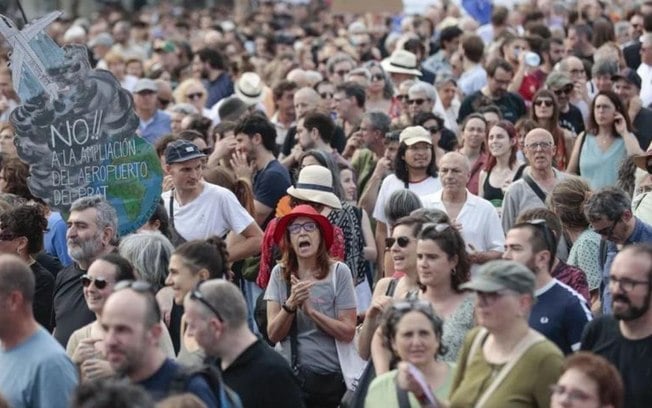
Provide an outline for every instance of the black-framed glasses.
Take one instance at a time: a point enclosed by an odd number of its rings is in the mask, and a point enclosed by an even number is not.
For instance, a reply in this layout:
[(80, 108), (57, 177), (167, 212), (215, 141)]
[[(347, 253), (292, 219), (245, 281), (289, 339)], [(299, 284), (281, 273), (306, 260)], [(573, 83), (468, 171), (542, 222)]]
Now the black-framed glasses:
[(408, 99), (408, 95), (404, 95), (400, 94), (398, 95), (396, 95), (396, 99), (401, 102)]
[(545, 243), (548, 250), (554, 255), (556, 252), (557, 243), (554, 234), (548, 225), (545, 219), (535, 219), (526, 221), (526, 223), (534, 226), (541, 229), (543, 233)]
[(548, 99), (539, 99), (534, 102), (535, 107), (536, 106), (541, 106), (550, 107), (554, 104), (552, 100)]
[(191, 93), (186, 95), (187, 99), (191, 100), (203, 98), (204, 94), (203, 92), (197, 92), (195, 93)]
[(379, 74), (374, 74), (371, 76), (371, 80), (374, 81), (380, 81), (385, 79), (385, 78), (382, 74), (378, 73)]
[(426, 129), (432, 134), (435, 134), (439, 132), (441, 129), (437, 126), (432, 126)]
[(201, 303), (209, 309), (217, 318), (220, 322), (224, 322), (223, 318), (217, 309), (212, 305), (208, 302), (200, 290), (200, 286), (203, 281), (200, 281), (194, 289), (190, 293), (190, 299), (195, 300)]
[(617, 285), (625, 292), (630, 292), (635, 289), (636, 285), (649, 285), (651, 281), (643, 280), (638, 280), (627, 278), (621, 278), (611, 275), (609, 277), (609, 285)]
[(81, 285), (86, 288), (90, 287), (91, 283), (95, 283), (94, 284), (96, 288), (101, 290), (107, 287), (108, 283), (107, 279), (101, 278), (94, 278), (86, 274), (85, 274), (80, 277)]
[(317, 223), (313, 221), (309, 221), (301, 224), (297, 223), (294, 223), (288, 226), (288, 231), (292, 234), (296, 234), (300, 233), (302, 229), (306, 232), (312, 232), (316, 230), (317, 228)]
[(568, 399), (572, 402), (584, 402), (592, 399), (592, 396), (580, 390), (576, 389), (571, 389), (561, 385), (555, 384), (551, 384), (550, 389), (551, 393), (556, 396), (566, 395)]
[(590, 227), (594, 232), (602, 236), (606, 238), (604, 239), (609, 239), (612, 235), (615, 228), (619, 222), (620, 218), (618, 220), (614, 220), (611, 225), (608, 226), (600, 229), (595, 229), (593, 225), (591, 223)]
[(395, 241), (397, 243), (399, 247), (403, 248), (407, 247), (410, 243), (411, 242), (411, 238), (405, 236), (401, 236), (396, 238), (392, 237), (389, 237), (385, 238), (385, 242), (386, 248), (390, 248), (394, 245)]
[(573, 85), (568, 85), (564, 87), (553, 91), (555, 95), (559, 96), (563, 94), (567, 94), (566, 95), (570, 94), (573, 90)]
[(538, 150), (539, 148), (542, 150), (548, 150), (552, 148), (553, 144), (549, 142), (536, 142), (525, 145), (526, 148), (531, 150), (534, 151)]

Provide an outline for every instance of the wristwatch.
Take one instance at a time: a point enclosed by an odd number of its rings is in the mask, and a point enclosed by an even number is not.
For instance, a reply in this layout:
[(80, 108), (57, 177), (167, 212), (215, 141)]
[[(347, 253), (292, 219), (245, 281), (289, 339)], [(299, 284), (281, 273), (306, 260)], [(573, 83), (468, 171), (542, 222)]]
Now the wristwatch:
[(297, 309), (295, 305), (294, 309), (287, 305), (287, 303), (286, 302), (282, 304), (283, 311), (284, 309), (288, 314), (292, 314), (296, 313)]

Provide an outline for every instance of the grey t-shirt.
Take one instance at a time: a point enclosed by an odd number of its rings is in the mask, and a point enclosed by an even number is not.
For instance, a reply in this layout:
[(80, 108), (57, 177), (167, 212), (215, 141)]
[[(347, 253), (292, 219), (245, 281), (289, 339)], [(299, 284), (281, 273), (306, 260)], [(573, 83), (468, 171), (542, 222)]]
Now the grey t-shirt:
[[(300, 364), (322, 373), (341, 372), (334, 338), (319, 328), (301, 309), (297, 311), (298, 348), (298, 360)], [(356, 309), (355, 295), (351, 271), (345, 263), (337, 262), (332, 265), (328, 276), (314, 284), (311, 288), (309, 301), (316, 310), (331, 318), (337, 318), (337, 312), (348, 309)], [(276, 265), (273, 269), (268, 287), (264, 296), (264, 300), (277, 302), (282, 305), (288, 297), (286, 284), (280, 266)], [(281, 343), (279, 349), (286, 359), (291, 363), (290, 336), (288, 335)], [(336, 273), (336, 291), (332, 274)]]

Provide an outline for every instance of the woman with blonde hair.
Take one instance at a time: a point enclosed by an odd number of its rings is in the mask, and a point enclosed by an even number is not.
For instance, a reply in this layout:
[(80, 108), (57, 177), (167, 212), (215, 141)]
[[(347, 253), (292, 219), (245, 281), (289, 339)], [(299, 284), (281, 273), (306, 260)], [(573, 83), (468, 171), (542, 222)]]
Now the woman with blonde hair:
[(176, 103), (186, 103), (190, 104), (196, 108), (198, 112), (201, 112), (203, 116), (209, 117), (210, 111), (205, 106), (207, 98), (207, 91), (203, 84), (200, 80), (193, 78), (189, 78), (180, 83), (174, 91), (173, 95)]

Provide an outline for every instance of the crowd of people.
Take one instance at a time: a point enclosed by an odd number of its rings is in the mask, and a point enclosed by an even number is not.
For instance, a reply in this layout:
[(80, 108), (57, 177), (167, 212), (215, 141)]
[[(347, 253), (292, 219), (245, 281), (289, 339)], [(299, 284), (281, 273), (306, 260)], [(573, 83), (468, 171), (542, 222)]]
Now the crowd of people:
[[(131, 235), (119, 236), (117, 212), (103, 196), (80, 197), (64, 215), (29, 190), (28, 144), (16, 137), (10, 114), (20, 103), (9, 68), (0, 68), (0, 407), (451, 407), (646, 407), (652, 400), (652, 94), (652, 1), (580, 0), (425, 1), (407, 13), (338, 13), (326, 1), (262, 1), (241, 17), (224, 8), (185, 9), (165, 3), (129, 13), (112, 5), (91, 17), (56, 19), (46, 30), (58, 45), (86, 45), (92, 67), (109, 71), (132, 96), (140, 136), (155, 146), (164, 174), (161, 198), (147, 223)], [(10, 60), (9, 48), (0, 42), (0, 62)]]

